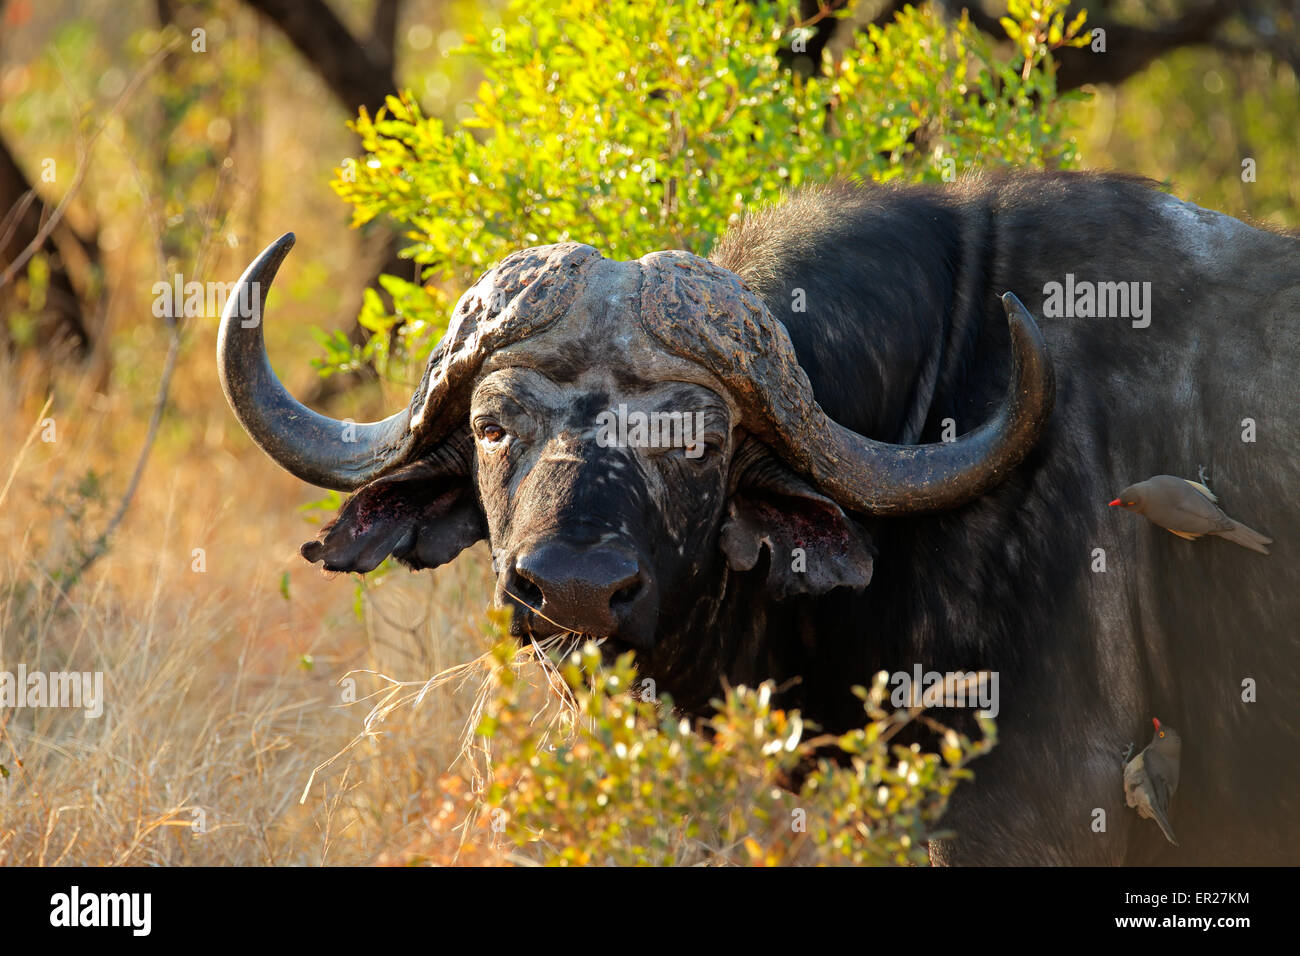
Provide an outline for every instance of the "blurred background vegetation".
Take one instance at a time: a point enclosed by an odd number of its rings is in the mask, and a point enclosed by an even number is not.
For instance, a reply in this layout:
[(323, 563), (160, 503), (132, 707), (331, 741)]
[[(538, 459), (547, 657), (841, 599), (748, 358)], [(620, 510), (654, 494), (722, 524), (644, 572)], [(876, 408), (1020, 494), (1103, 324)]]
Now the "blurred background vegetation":
[[(1, 860), (20, 862), (338, 862), (466, 859), (448, 768), (482, 709), (462, 695), (399, 709), (295, 802), (309, 771), (355, 733), (358, 715), (341, 704), (337, 679), (354, 666), (419, 678), (488, 653), (497, 633), (481, 620), (491, 587), (481, 548), (434, 575), (388, 575), (350, 587), (326, 581), (295, 555), (317, 495), (265, 461), (233, 422), (214, 375), (216, 316), (157, 315), (153, 284), (173, 278), (231, 281), (270, 239), (293, 229), (299, 245), (282, 272), (266, 332), (271, 358), (293, 392), (338, 417), (377, 418), (406, 403), (411, 377), (458, 293), (493, 260), (515, 246), (581, 238), (623, 257), (671, 245), (703, 251), (742, 209), (831, 175), (937, 180), (1000, 164), (1116, 169), (1152, 177), (1186, 200), (1276, 228), (1300, 228), (1300, 7), (1286, 0), (1051, 3), (937, 2), (912, 10), (889, 0), (784, 4), (648, 4), (631, 14), (594, 0), (509, 5), (503, 0), (0, 0), (0, 659), (106, 670), (117, 709), (96, 725), (57, 711), (0, 716)], [(556, 838), (557, 855), (595, 853), (573, 831)], [(528, 788), (515, 809), (527, 825)]]
[[(30, 262), (3, 289), (0, 341), (7, 351), (68, 348), (98, 376), (135, 375), (135, 348), (151, 353), (167, 331), (151, 320), (147, 292), (158, 275), (148, 222), (160, 222), (167, 273), (190, 273), (203, 243), (215, 240), (204, 272), (228, 278), (266, 241), (290, 227), (298, 232), (289, 320), (270, 325), (271, 346), (310, 396), (322, 401), (356, 382), (310, 381), (303, 319), (360, 346), (369, 336), (356, 317), (393, 312), (392, 290), (375, 281), (380, 273), (417, 281), (416, 264), (396, 254), (408, 245), (383, 215), (395, 210), (365, 193), (375, 176), (356, 158), (377, 139), (368, 121), (349, 131), (359, 109), (374, 117), (389, 94), (410, 90), (409, 109), (445, 128), (459, 152), (437, 153), (426, 137), (426, 158), (467, 160), (443, 165), (441, 186), (479, 195), (463, 204), (434, 196), (416, 229), (443, 231), (460, 245), (456, 279), (483, 268), (511, 243), (548, 241), (594, 228), (615, 254), (631, 254), (629, 235), (656, 245), (704, 246), (740, 207), (771, 199), (784, 187), (835, 173), (891, 178), (912, 149), (938, 174), (945, 150), (991, 164), (1036, 159), (1031, 111), (1000, 108), (987, 128), (910, 129), (884, 107), (879, 74), (897, 70), (898, 50), (873, 50), (865, 33), (905, 9), (902, 3), (803, 0), (790, 18), (781, 3), (750, 18), (746, 3), (704, 3), (698, 17), (717, 24), (710, 34), (666, 31), (639, 50), (626, 29), (580, 70), (556, 52), (546, 69), (590, 84), (551, 83), (536, 67), (530, 32), (501, 0), (444, 3), (439, 0), (201, 0), (192, 3), (5, 0), (0, 6), (0, 209), (13, 210), (31, 188), (37, 196), (0, 236), (0, 263), (9, 264), (37, 233), (41, 219), (68, 197), (66, 214)], [(1079, 165), (1141, 173), (1206, 207), (1288, 229), (1300, 225), (1300, 101), (1297, 8), (1284, 0), (1110, 2), (1069, 5), (1087, 13), (1086, 31), (1104, 30), (1103, 42), (1059, 52), (1060, 92), (1083, 91), (1062, 105), (1077, 128)], [(673, 116), (700, 148), (694, 170), (650, 168), (615, 107), (573, 112), (563, 124), (524, 115), (539, 95), (590, 108), (609, 76), (634, 63), (660, 78), (659, 89), (636, 75), (642, 109), (665, 103), (703, 65), (732, 69)], [(618, 131), (624, 155), (557, 156), (552, 141), (525, 167), (510, 153), (515, 178), (566, 177), (565, 187), (610, 168), (638, 198), (586, 224), (593, 207), (579, 189), (554, 189), (571, 204), (543, 209), (527, 200), (534, 183), (473, 183), (473, 164), (491, 171), (492, 155), (472, 155), (472, 147), (506, 122), (524, 135), (559, 130)], [(969, 7), (968, 44), (1008, 45), (1001, 4), (941, 2), (924, 9), (954, 33)], [(700, 187), (700, 165), (744, 168), (711, 126), (753, 130), (754, 172), (734, 195)], [(896, 99), (940, 127), (952, 103), (922, 77), (895, 77)], [(570, 1), (537, 7), (550, 21), (582, 22), (603, 5)], [(862, 52), (817, 95), (807, 95), (806, 82), (857, 49)], [(833, 114), (833, 135), (819, 138), (807, 113), (820, 107)], [(325, 184), (332, 182), (356, 207), (358, 231)], [(647, 228), (670, 204), (677, 218), (668, 228)], [(421, 265), (448, 251), (414, 250)], [(456, 223), (458, 209), (478, 206), (480, 214)], [(593, 49), (579, 37), (569, 46), (585, 57)], [(497, 214), (504, 201), (516, 212), (512, 223)], [(114, 335), (132, 332), (119, 357)], [(481, 99), (484, 73), (496, 100)], [(367, 286), (381, 297), (362, 310)], [(791, 68), (773, 75), (767, 56)], [(720, 113), (728, 93), (743, 100)], [(654, 216), (638, 214), (649, 196)], [(769, 170), (771, 156), (792, 160)], [(796, 132), (768, 128), (779, 119)]]

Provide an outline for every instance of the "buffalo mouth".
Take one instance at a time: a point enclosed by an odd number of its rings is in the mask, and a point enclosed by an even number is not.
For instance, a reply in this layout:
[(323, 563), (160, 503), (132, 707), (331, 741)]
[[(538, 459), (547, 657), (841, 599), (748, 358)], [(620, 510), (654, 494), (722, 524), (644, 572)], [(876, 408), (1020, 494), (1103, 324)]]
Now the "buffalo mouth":
[(557, 647), (567, 651), (589, 641), (597, 644), (608, 657), (617, 656), (629, 650), (645, 654), (652, 651), (656, 643), (653, 634), (640, 630), (629, 632), (600, 633), (575, 630), (558, 626), (538, 615), (536, 611), (522, 606), (516, 601), (508, 600), (505, 604), (514, 610), (509, 633), (523, 644), (535, 643), (544, 648)]
[(600, 648), (603, 658), (608, 663), (629, 650), (642, 655), (652, 652), (654, 645), (654, 639), (634, 634), (630, 636), (586, 633), (559, 628), (536, 628), (529, 620), (526, 613), (516, 609), (509, 633), (523, 645), (533, 644), (549, 655), (562, 657), (589, 642)]

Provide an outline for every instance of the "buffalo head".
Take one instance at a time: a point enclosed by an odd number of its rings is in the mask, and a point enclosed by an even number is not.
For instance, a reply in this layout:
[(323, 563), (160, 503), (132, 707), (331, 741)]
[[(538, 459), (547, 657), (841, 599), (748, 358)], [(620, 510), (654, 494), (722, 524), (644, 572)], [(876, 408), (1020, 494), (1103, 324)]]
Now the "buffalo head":
[[(351, 424), (320, 416), (294, 400), (275, 377), (266, 355), (260, 319), (270, 283), (294, 239), (288, 234), (265, 250), (244, 273), (222, 320), (217, 354), (223, 389), (243, 427), (276, 462), (308, 483), (356, 492), (302, 554), (332, 570), (368, 572), (391, 554), (412, 568), (440, 566), (483, 537), (492, 547), (499, 603), (515, 605), (518, 636), (570, 631), (600, 635), (651, 653), (705, 625), (732, 574), (765, 574), (762, 590), (774, 600), (869, 583), (872, 551), (865, 532), (852, 515), (897, 515), (957, 507), (996, 485), (1032, 449), (1050, 413), (1055, 389), (1040, 330), (1014, 295), (1003, 296), (1015, 361), (1004, 402), (981, 427), (950, 443), (896, 446), (869, 439), (832, 421), (818, 404), (784, 327), (734, 273), (680, 250), (654, 253), (632, 262), (608, 260), (588, 245), (566, 243), (516, 252), (488, 272), (462, 297), (408, 407), (379, 423)], [(258, 305), (253, 322), (239, 311), (240, 301)]]

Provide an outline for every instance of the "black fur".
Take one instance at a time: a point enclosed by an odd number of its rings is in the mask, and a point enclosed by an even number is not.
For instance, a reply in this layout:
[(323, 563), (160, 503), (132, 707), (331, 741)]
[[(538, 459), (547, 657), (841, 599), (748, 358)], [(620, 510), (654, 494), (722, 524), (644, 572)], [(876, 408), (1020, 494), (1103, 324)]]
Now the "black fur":
[[(974, 503), (944, 515), (866, 521), (878, 550), (873, 584), (859, 595), (839, 592), (769, 615), (763, 646), (788, 649), (786, 659), (742, 676), (804, 677), (792, 695), (808, 712), (838, 728), (859, 716), (844, 687), (879, 670), (991, 668), (1001, 673), (1000, 745), (976, 767), (977, 783), (959, 793), (947, 821), (961, 836), (938, 854), (946, 860), (1013, 863), (1300, 863), (1300, 833), (1293, 824), (1300, 784), (1300, 571), (1295, 493), (1300, 484), (1300, 394), (1292, 370), (1300, 356), (1300, 241), (1243, 227), (1225, 242), (1171, 225), (1168, 199), (1138, 180), (1099, 175), (1023, 175), (949, 188), (832, 188), (810, 192), (754, 218), (723, 241), (713, 259), (746, 279), (787, 327), (819, 400), (831, 416), (871, 437), (893, 441), (937, 441), (947, 416), (965, 433), (981, 422), (1007, 382), (1007, 334), (996, 295), (1014, 290), (1039, 318), (1057, 372), (1058, 398), (1049, 433), (1006, 483)], [(1194, 476), (1203, 464), (1225, 502), (1278, 542), (1270, 558), (1258, 557), (1219, 542), (1187, 542), (1105, 506), (1129, 482), (1165, 471)], [(1116, 758), (1156, 713), (1184, 737), (1184, 781), (1174, 810), (1183, 845), (1176, 849), (1124, 808)], [(1121, 318), (1047, 318), (1043, 314), (1044, 285), (1070, 274), (1094, 281), (1151, 281), (1152, 323), (1141, 330)], [(1257, 421), (1258, 442), (1241, 441), (1244, 418)], [(809, 309), (791, 312), (793, 288), (804, 288)], [(1092, 832), (1094, 807), (1106, 810), (1106, 833)], [(1241, 700), (1246, 679), (1258, 682), (1258, 702)], [(1094, 548), (1105, 549), (1107, 572), (1093, 572)], [(734, 680), (748, 667), (734, 660), (726, 668)]]

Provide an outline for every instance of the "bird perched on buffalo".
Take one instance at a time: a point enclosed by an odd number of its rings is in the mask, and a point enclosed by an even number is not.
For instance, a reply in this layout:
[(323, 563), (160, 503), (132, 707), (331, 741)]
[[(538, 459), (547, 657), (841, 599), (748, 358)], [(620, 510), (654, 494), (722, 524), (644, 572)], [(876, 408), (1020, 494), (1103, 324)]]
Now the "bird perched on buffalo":
[(1125, 764), (1123, 776), (1126, 804), (1137, 809), (1140, 817), (1154, 819), (1171, 844), (1178, 845), (1168, 818), (1169, 806), (1179, 782), (1181, 740), (1175, 729), (1161, 724), (1159, 719), (1153, 718), (1155, 733), (1149, 745)]
[(1207, 534), (1214, 535), (1263, 554), (1270, 554), (1265, 546), (1273, 540), (1230, 517), (1216, 505), (1218, 498), (1207, 486), (1199, 482), (1168, 475), (1159, 475), (1126, 487), (1109, 505), (1126, 509), (1145, 516), (1148, 520), (1190, 541)]

